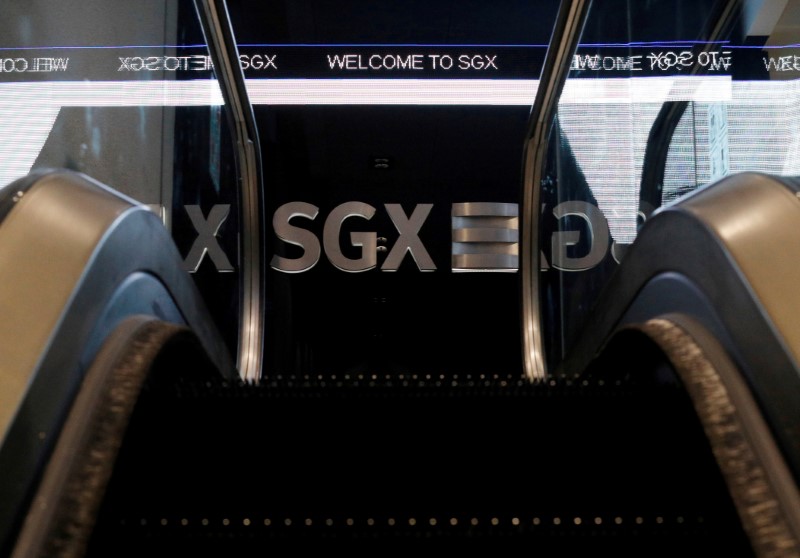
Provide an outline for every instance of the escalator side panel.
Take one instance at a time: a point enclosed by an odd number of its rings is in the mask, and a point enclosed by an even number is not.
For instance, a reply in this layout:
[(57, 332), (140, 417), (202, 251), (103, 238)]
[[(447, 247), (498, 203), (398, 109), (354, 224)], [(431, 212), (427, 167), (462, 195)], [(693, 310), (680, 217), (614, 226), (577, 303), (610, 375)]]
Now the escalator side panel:
[(725, 181), (727, 188), (709, 188), (698, 191), (674, 209), (692, 214), (707, 225), (716, 237), (726, 246), (730, 256), (771, 322), (771, 330), (784, 344), (795, 363), (800, 363), (800, 297), (797, 293), (797, 280), (800, 276), (800, 199), (781, 182), (764, 175), (749, 173), (734, 176)]

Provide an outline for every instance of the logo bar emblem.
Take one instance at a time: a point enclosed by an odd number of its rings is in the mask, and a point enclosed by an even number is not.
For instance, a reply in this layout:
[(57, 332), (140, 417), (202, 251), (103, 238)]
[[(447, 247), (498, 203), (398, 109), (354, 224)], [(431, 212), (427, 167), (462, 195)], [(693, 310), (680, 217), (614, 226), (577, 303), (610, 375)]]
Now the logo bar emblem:
[(518, 271), (519, 230), (518, 203), (469, 202), (467, 203), (453, 203), (452, 208), (452, 272), (514, 272)]

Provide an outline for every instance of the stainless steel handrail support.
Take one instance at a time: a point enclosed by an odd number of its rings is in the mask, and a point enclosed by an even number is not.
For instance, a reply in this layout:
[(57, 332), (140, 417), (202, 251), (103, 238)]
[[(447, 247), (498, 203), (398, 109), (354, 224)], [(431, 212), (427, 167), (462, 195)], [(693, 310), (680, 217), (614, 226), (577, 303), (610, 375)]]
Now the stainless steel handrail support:
[(242, 379), (249, 381), (258, 381), (262, 375), (265, 327), (265, 259), (263, 243), (264, 233), (264, 211), (261, 164), (261, 153), (255, 117), (246, 90), (244, 74), (239, 63), (239, 56), (230, 21), (225, 0), (195, 0), (195, 4), (215, 68), (221, 84), (226, 110), (231, 119), (236, 137), (236, 163), (241, 182), (240, 208), (242, 227), (241, 235), (239, 343), (237, 357), (237, 368)]
[(547, 157), (547, 149), (550, 131), (555, 117), (558, 101), (568, 74), (572, 57), (577, 47), (592, 0), (562, 0), (559, 9), (530, 115), (528, 133), (525, 145), (521, 208), (522, 234), (520, 245), (521, 255), (522, 341), (524, 374), (532, 381), (544, 379), (547, 374), (542, 336), (539, 282), (539, 219), (540, 189)]

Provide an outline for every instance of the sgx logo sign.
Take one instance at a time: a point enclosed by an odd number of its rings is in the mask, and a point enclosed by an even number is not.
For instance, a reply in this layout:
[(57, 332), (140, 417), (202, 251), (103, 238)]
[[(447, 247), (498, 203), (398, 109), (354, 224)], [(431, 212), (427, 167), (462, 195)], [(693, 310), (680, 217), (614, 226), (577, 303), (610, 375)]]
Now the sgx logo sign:
[[(295, 259), (274, 255), (269, 265), (277, 271), (288, 273), (306, 272), (319, 262), (323, 250), (331, 264), (344, 272), (364, 272), (377, 267), (377, 255), (379, 248), (377, 232), (350, 232), (350, 245), (360, 249), (360, 258), (346, 257), (340, 244), (340, 230), (347, 219), (371, 220), (377, 210), (374, 206), (361, 202), (347, 202), (337, 206), (328, 214), (324, 224), (321, 243), (312, 231), (296, 225), (300, 220), (316, 220), (320, 208), (304, 202), (290, 202), (280, 207), (274, 214), (272, 223), (276, 236), (282, 241), (303, 248), (303, 255)], [(452, 271), (515, 271), (518, 264), (518, 227), (517, 204), (493, 203), (457, 203), (452, 205), (452, 232), (453, 238)], [(407, 254), (411, 256), (419, 270), (425, 272), (438, 269), (418, 235), (434, 204), (417, 204), (408, 216), (400, 205), (388, 203), (383, 206), (399, 235), (380, 267), (381, 271), (390, 272), (396, 271)]]
[[(419, 271), (433, 272), (438, 268), (420, 238), (420, 232), (433, 208), (433, 203), (417, 204), (408, 215), (400, 204), (386, 203), (383, 207), (399, 235), (391, 248), (382, 245), (386, 240), (375, 232), (355, 231), (349, 233), (349, 246), (342, 246), (340, 238), (344, 223), (349, 219), (371, 220), (379, 209), (367, 203), (356, 201), (345, 202), (333, 208), (325, 218), (321, 242), (315, 233), (302, 225), (319, 218), (320, 208), (310, 203), (295, 201), (280, 206), (273, 214), (272, 227), (275, 235), (280, 241), (300, 248), (299, 254), (292, 258), (275, 253), (270, 260), (270, 268), (283, 273), (303, 273), (318, 265), (324, 253), (329, 262), (341, 271), (353, 273), (365, 272), (377, 268), (379, 252), (388, 252), (379, 270), (386, 272), (397, 271), (406, 255), (410, 255)], [(518, 203), (467, 202), (451, 204), (451, 268), (453, 272), (516, 272), (519, 264), (519, 226)], [(607, 221), (598, 208), (586, 202), (570, 201), (556, 205), (552, 213), (559, 219), (571, 216), (583, 219), (589, 243), (588, 253), (574, 256), (570, 251), (581, 239), (581, 231), (560, 231), (552, 234), (551, 246), (552, 267), (565, 271), (583, 271), (598, 265), (608, 252), (610, 236)], [(184, 262), (184, 267), (191, 272), (196, 272), (205, 256), (209, 256), (219, 272), (234, 271), (234, 267), (218, 243), (216, 236), (229, 214), (229, 205), (215, 205), (205, 219), (198, 206), (186, 206), (187, 213), (198, 234)], [(542, 253), (542, 270), (551, 266)], [(356, 249), (359, 255), (354, 258), (352, 249)]]
[[(349, 236), (352, 246), (361, 248), (361, 257), (351, 258), (345, 256), (339, 243), (340, 231), (345, 220), (352, 218), (371, 220), (377, 209), (366, 203), (352, 201), (337, 206), (329, 213), (324, 225), (322, 243), (328, 260), (338, 269), (348, 272), (365, 272), (377, 266), (378, 238), (376, 232), (351, 232)], [(291, 222), (302, 219), (315, 220), (320, 208), (304, 202), (290, 202), (278, 208), (274, 214), (272, 223), (276, 236), (284, 242), (301, 247), (305, 251), (301, 257), (292, 259), (274, 255), (269, 265), (275, 270), (288, 273), (306, 272), (319, 262), (322, 249), (318, 238), (309, 230), (296, 226)], [(421, 271), (434, 271), (436, 267), (418, 235), (433, 206), (432, 204), (417, 204), (409, 217), (399, 204), (385, 204), (384, 207), (399, 234), (398, 238), (381, 267), (381, 271), (396, 271), (406, 253), (410, 254)]]

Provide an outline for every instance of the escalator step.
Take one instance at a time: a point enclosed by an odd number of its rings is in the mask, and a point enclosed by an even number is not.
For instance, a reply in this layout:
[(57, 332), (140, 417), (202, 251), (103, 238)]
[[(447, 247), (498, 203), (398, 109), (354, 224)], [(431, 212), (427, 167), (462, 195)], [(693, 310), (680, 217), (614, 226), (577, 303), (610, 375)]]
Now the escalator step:
[(256, 550), (326, 546), (372, 549), (440, 544), (448, 548), (529, 549), (572, 555), (605, 550), (620, 555), (671, 555), (683, 551), (752, 555), (705, 436), (686, 395), (678, 386), (560, 379), (532, 384), (517, 377), (488, 375), (481, 377), (288, 377), (264, 381), (260, 384), (183, 379), (148, 386), (141, 395), (122, 446), (90, 546), (90, 556), (133, 555), (174, 550), (238, 555)]

